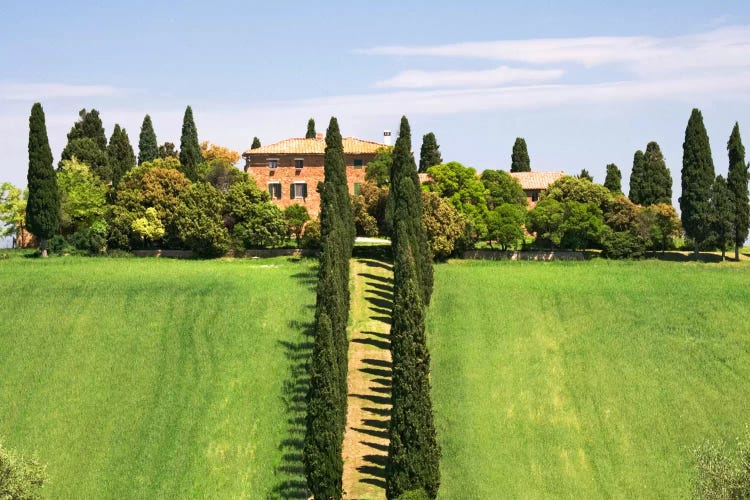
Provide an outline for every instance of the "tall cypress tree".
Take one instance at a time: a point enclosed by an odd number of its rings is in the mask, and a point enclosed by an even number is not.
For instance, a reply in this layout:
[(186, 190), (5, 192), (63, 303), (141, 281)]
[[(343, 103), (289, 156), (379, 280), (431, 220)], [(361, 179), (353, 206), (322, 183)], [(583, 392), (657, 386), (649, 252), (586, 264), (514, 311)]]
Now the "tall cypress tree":
[(685, 137), (683, 145), (683, 164), (681, 174), (682, 195), (679, 200), (683, 227), (687, 236), (693, 240), (695, 255), (699, 253), (700, 246), (709, 238), (712, 232), (710, 203), (711, 189), (715, 179), (715, 174), (708, 135), (703, 122), (702, 113), (697, 109), (693, 109), (686, 128)]
[(645, 165), (644, 154), (641, 150), (635, 151), (629, 184), (629, 193), (628, 198), (634, 203), (642, 205), (644, 176), (644, 171)]
[(611, 193), (616, 194), (622, 194), (621, 181), (622, 176), (621, 172), (618, 167), (614, 164), (608, 164), (606, 167), (606, 175), (604, 185)]
[(525, 139), (520, 137), (515, 139), (511, 158), (512, 160), (510, 172), (527, 172), (531, 171), (530, 164), (530, 160)]
[(261, 143), (258, 137), (254, 137), (252, 142), (251, 149), (257, 149), (261, 147)]
[(305, 137), (309, 139), (313, 137), (313, 139), (317, 137), (317, 135), (315, 127), (315, 122), (313, 118), (308, 119), (306, 135)]
[(114, 130), (109, 142), (108, 149), (108, 155), (110, 164), (112, 171), (112, 178), (113, 186), (117, 186), (120, 180), (130, 169), (134, 167), (136, 162), (134, 152), (129, 140), (128, 134), (124, 128), (120, 128), (119, 124), (115, 124)]
[(711, 214), (712, 230), (722, 254), (722, 261), (725, 260), (726, 248), (729, 243), (734, 240), (735, 207), (734, 198), (726, 182), (720, 174), (716, 178), (711, 189)]
[(76, 121), (67, 135), (68, 141), (61, 154), (60, 166), (64, 160), (70, 160), (75, 158), (79, 161), (88, 165), (94, 173), (104, 181), (108, 182), (112, 180), (112, 172), (107, 154), (107, 141), (99, 112), (95, 109), (88, 111), (84, 108), (79, 113), (79, 120)]
[(729, 189), (733, 195), (735, 204), (734, 231), (733, 239), (735, 244), (735, 259), (739, 261), (739, 250), (747, 238), (750, 225), (750, 208), (748, 192), (748, 167), (745, 161), (745, 151), (741, 139), (738, 123), (735, 123), (727, 147), (729, 158), (729, 166), (727, 182)]
[(150, 162), (158, 158), (159, 158), (159, 149), (157, 139), (150, 116), (146, 114), (141, 127), (139, 139), (139, 146), (138, 163), (139, 165), (145, 162)]
[(660, 203), (672, 205), (672, 179), (671, 174), (665, 163), (659, 144), (653, 141), (648, 143), (644, 156), (643, 171), (643, 180), (641, 188), (641, 199), (640, 204), (648, 206)]
[(420, 159), (418, 172), (422, 173), (427, 172), (428, 168), (433, 166), (442, 164), (443, 162), (441, 154), (439, 150), (439, 146), (436, 140), (434, 133), (430, 132), (424, 135), (420, 151)]
[(435, 431), (429, 382), (430, 358), (426, 343), (425, 324), (426, 295), (423, 282), (425, 271), (420, 233), (425, 234), (421, 219), (421, 199), (415, 163), (411, 154), (411, 140), (408, 122), (404, 116), (401, 123), (401, 130), (394, 149), (394, 158), (391, 176), (391, 194), (393, 201), (394, 303), (392, 314), (391, 345), (393, 374), (392, 385), (392, 407), (388, 456), (386, 467), (386, 493), (388, 498), (396, 498), (406, 492), (423, 489), (431, 499), (436, 497), (440, 481), (439, 470), (440, 450)]
[(179, 158), (185, 174), (191, 181), (196, 181), (198, 176), (197, 166), (202, 162), (202, 155), (198, 138), (197, 129), (193, 117), (193, 113), (191, 107), (187, 106), (184, 114), (181, 137)]
[(79, 120), (73, 126), (67, 136), (69, 143), (75, 139), (89, 138), (93, 140), (101, 150), (106, 150), (107, 144), (107, 140), (101, 119), (98, 110), (94, 109), (88, 112), (85, 108), (79, 111)]
[(59, 225), (60, 202), (56, 175), (52, 165), (53, 160), (47, 134), (44, 112), (40, 103), (35, 103), (32, 107), (29, 122), (29, 140), (28, 144), (29, 164), (27, 179), (28, 193), (26, 215), (26, 224), (29, 231), (39, 239), (42, 256), (47, 258), (47, 240), (53, 236)]

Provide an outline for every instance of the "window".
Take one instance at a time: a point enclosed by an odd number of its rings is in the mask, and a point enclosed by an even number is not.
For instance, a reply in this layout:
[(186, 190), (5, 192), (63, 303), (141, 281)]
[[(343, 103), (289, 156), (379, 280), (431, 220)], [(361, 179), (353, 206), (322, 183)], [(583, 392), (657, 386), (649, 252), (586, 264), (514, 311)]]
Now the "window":
[(271, 182), (273, 183), (268, 183), (268, 190), (270, 194), (272, 199), (280, 199), (281, 197), (281, 183), (279, 182)]
[(278, 166), (278, 159), (269, 159), (267, 160), (268, 168), (273, 169), (277, 168)]
[(307, 196), (307, 184), (304, 182), (296, 182), (290, 185), (290, 198), (295, 199), (305, 199)]
[(353, 188), (354, 186), (354, 195), (357, 196), (360, 194), (361, 187), (361, 183), (354, 183)]
[(539, 192), (538, 190), (534, 190), (530, 192), (531, 196), (531, 201), (533, 202), (537, 202), (539, 197)]
[(354, 159), (354, 161), (353, 165), (355, 169), (359, 169), (363, 168), (363, 160), (361, 159)]
[(294, 161), (295, 169), (299, 169), (298, 170), (303, 168), (304, 160), (302, 159), (295, 159)]

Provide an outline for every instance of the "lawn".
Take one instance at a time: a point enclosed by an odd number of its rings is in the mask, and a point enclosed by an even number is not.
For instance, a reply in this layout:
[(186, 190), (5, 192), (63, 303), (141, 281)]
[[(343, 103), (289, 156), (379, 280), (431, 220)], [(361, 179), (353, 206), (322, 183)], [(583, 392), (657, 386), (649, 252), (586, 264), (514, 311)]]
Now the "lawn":
[(299, 429), (304, 410), (298, 403), (305, 387), (306, 329), (312, 319), (314, 299), (314, 261), (296, 262), (282, 258), (257, 261), (182, 261), (159, 259), (57, 257), (44, 260), (18, 257), (0, 261), (2, 328), (0, 332), (0, 433), (7, 447), (29, 455), (35, 453), (48, 467), (49, 482), (44, 495), (55, 498), (248, 498), (285, 497), (300, 494)]
[(578, 263), (497, 262), (461, 261), (436, 266), (436, 287), (427, 323), (432, 359), (433, 394), (439, 438), (443, 448), (441, 498), (689, 498), (693, 474), (693, 449), (704, 440), (742, 436), (750, 418), (750, 265), (733, 263), (611, 262), (602, 260)]

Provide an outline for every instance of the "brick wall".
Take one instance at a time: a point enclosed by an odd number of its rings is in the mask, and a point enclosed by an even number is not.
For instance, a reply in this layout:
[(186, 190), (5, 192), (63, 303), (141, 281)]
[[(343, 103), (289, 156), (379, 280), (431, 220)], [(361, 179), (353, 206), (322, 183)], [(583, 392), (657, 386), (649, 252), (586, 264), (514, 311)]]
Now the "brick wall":
[[(306, 207), (312, 217), (317, 217), (320, 210), (320, 196), (317, 190), (318, 183), (324, 181), (323, 155), (296, 155), (292, 154), (274, 155), (255, 155), (249, 154), (245, 156), (246, 162), (245, 171), (256, 180), (257, 185), (262, 189), (268, 189), (269, 183), (281, 183), (281, 197), (272, 201), (283, 209), (295, 203)], [(355, 184), (360, 184), (364, 182), (366, 164), (376, 156), (372, 153), (364, 154), (345, 154), (347, 179), (350, 193), (355, 194)], [(291, 197), (291, 186), (295, 183), (307, 183), (307, 198)], [(278, 167), (273, 169), (268, 167), (268, 159), (278, 159)], [(295, 162), (298, 158), (303, 161), (303, 167), (299, 169), (295, 168)], [(362, 168), (354, 168), (355, 160), (362, 160)]]

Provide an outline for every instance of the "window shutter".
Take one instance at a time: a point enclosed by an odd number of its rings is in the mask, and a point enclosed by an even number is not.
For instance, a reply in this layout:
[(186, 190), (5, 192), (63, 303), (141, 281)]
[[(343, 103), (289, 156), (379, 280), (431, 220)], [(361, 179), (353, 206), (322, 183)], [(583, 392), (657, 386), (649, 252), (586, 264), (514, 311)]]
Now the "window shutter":
[(301, 194), (303, 198), (307, 198), (307, 183), (299, 185), (302, 187)]
[(293, 182), (290, 186), (290, 198), (293, 199), (295, 198), (295, 188), (296, 186)]

